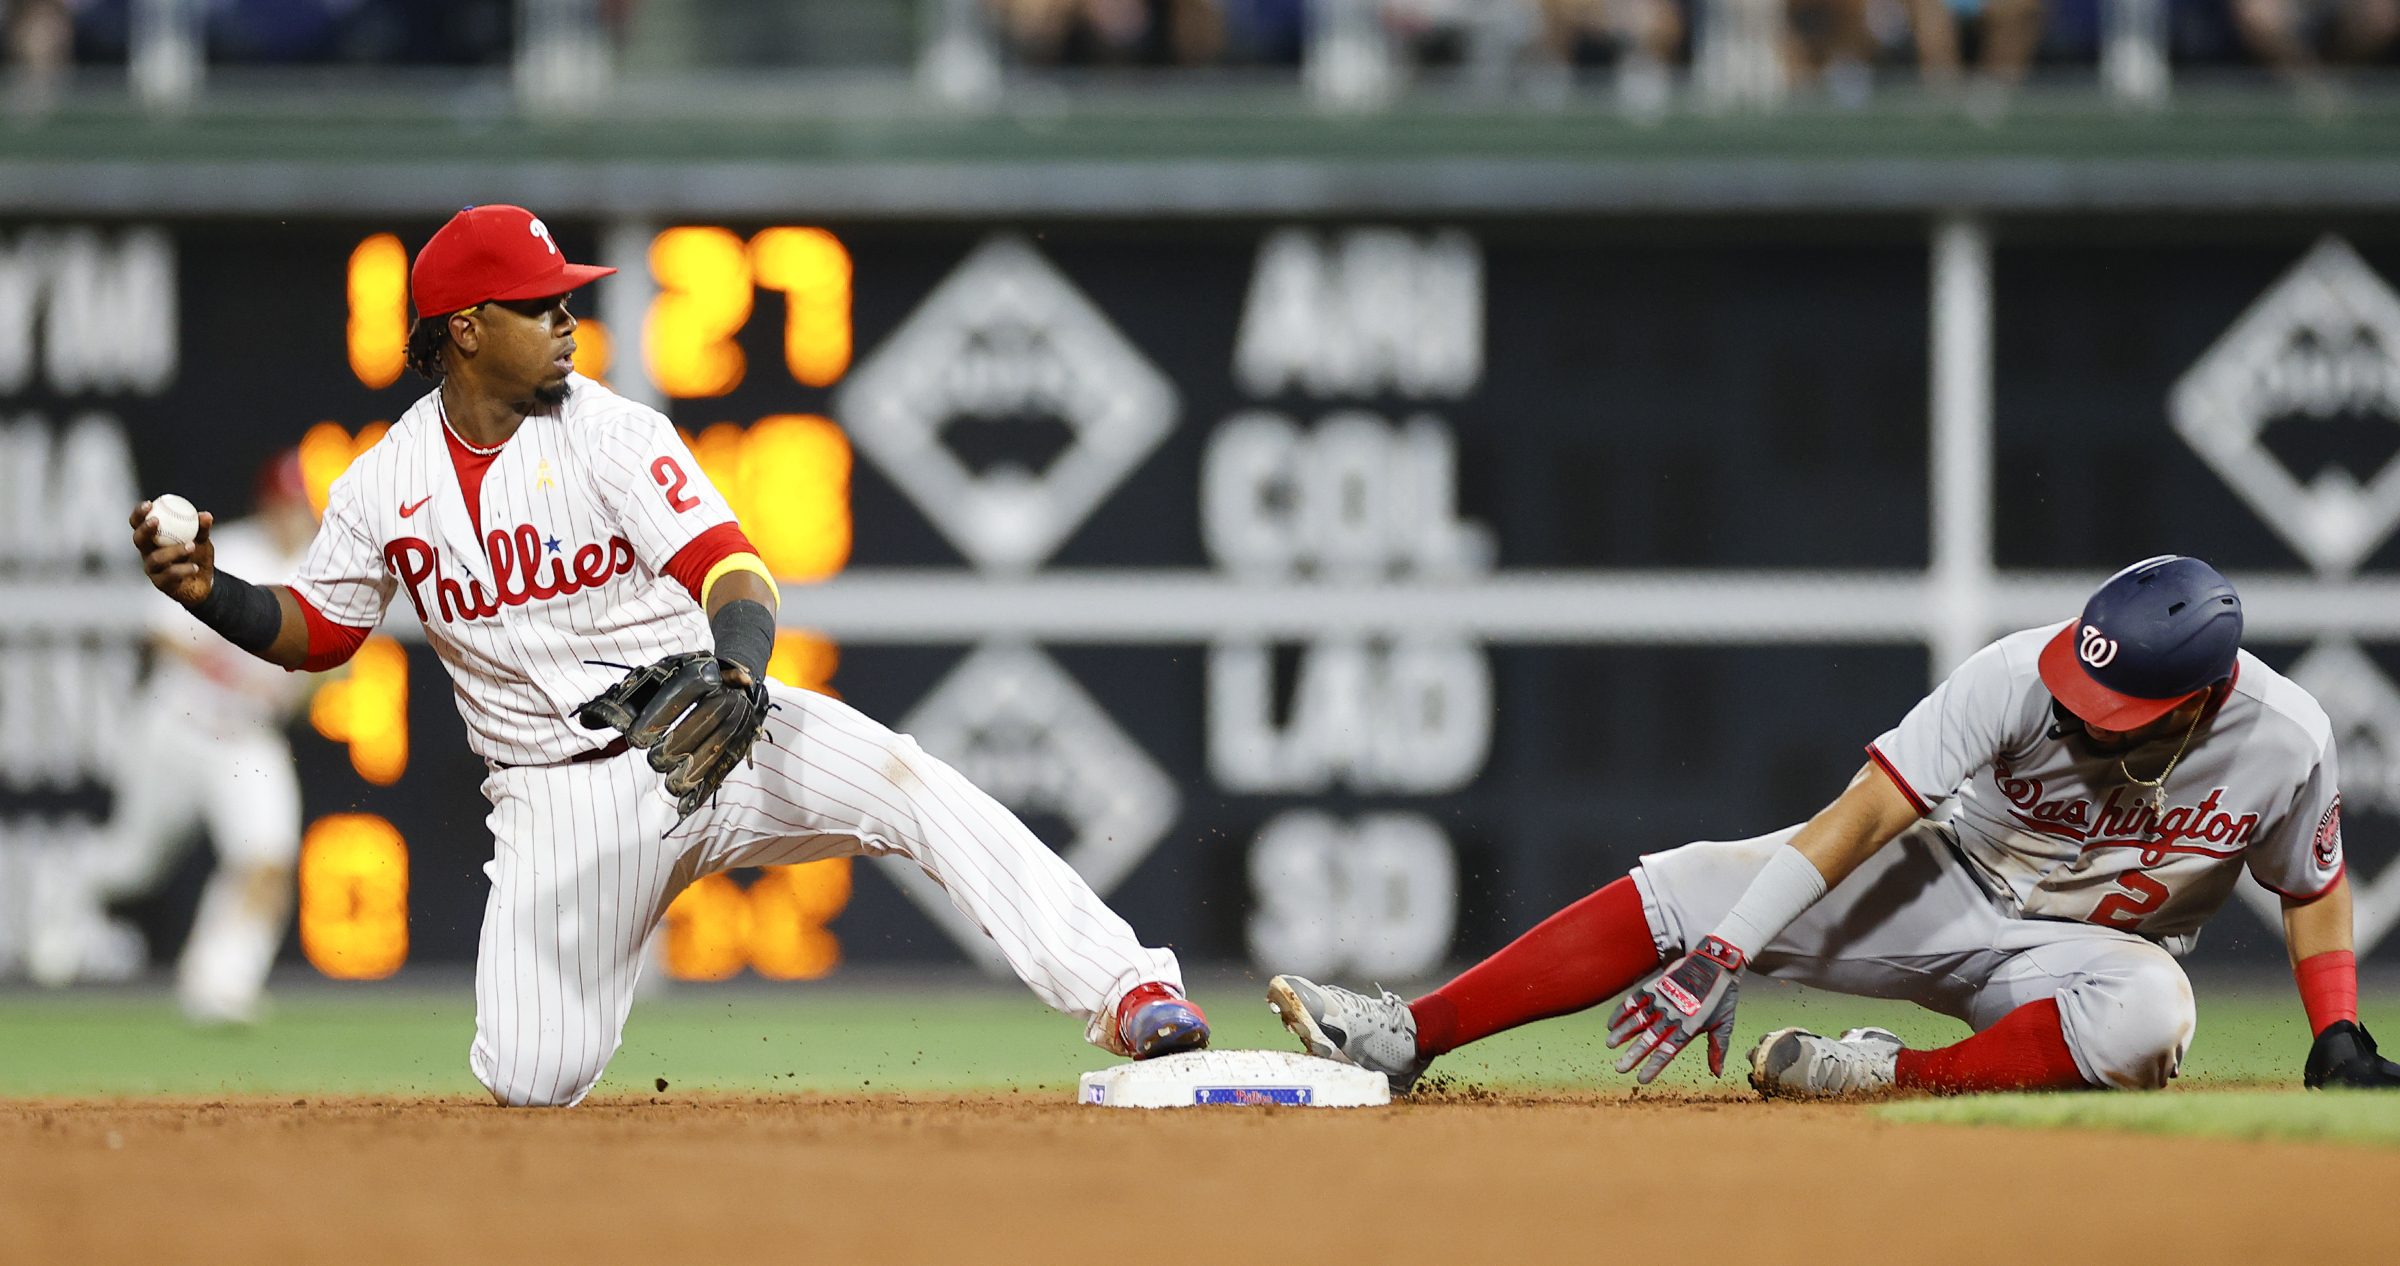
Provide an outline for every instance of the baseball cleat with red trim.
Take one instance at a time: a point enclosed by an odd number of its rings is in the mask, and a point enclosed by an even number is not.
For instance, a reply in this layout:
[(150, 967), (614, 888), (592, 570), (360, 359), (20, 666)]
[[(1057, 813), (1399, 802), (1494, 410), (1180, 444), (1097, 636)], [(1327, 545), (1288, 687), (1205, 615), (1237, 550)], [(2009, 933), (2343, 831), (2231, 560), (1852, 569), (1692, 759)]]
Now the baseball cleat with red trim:
[(1393, 1095), (1407, 1095), (1432, 1061), (1417, 1054), (1415, 1017), (1403, 1000), (1386, 990), (1376, 999), (1334, 986), (1320, 985), (1295, 975), (1278, 975), (1270, 981), (1267, 1001), (1289, 1030), (1303, 1041), (1307, 1053), (1385, 1074)]
[(1750, 1054), (1752, 1086), (1764, 1097), (1830, 1097), (1871, 1092), (1892, 1086), (1896, 1076), (1896, 1055), (1904, 1047), (1897, 1035), (1879, 1027), (1849, 1029), (1837, 1038), (1827, 1038), (1800, 1028), (1785, 1028), (1765, 1035)]
[(1209, 1045), (1210, 1029), (1204, 1013), (1196, 1004), (1181, 996), (1171, 986), (1154, 982), (1137, 986), (1121, 999), (1117, 1009), (1119, 1037), (1132, 1059), (1143, 1060), (1203, 1049)]

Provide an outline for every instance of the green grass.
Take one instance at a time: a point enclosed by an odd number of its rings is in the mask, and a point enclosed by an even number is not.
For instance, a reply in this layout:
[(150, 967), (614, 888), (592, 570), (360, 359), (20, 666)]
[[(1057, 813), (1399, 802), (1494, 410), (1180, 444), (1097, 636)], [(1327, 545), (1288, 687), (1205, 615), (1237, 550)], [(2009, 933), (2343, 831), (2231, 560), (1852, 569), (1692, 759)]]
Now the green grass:
[[(621, 1047), (597, 1093), (649, 1093), (661, 1076), (675, 1089), (949, 1090), (986, 1088), (1065, 1089), (1082, 1072), (1113, 1061), (1082, 1042), (1080, 1026), (1014, 987), (864, 990), (859, 987), (688, 986), (636, 1004)], [(0, 1095), (111, 1095), (243, 1093), (480, 1094), (464, 1063), (472, 1028), (472, 996), (463, 989), (330, 985), (284, 990), (271, 1022), (246, 1030), (200, 1030), (184, 1025), (167, 996), (157, 991), (0, 992)], [(1467, 1083), (1535, 1087), (1632, 1084), (1611, 1071), (1602, 1010), (1505, 1033), (1443, 1060), (1438, 1070)], [(1919, 1042), (1955, 1040), (1964, 1027), (1910, 1007), (1767, 986), (1742, 1008), (1744, 1036), (1794, 1022), (1822, 1028), (1881, 1022)], [(1264, 1004), (1262, 988), (1200, 990), (1220, 1047), (1289, 1048), (1291, 1041)], [(1688, 1053), (1661, 1081), (1687, 1087), (1710, 1083), (1701, 1060)]]
[[(465, 990), (363, 986), (285, 990), (270, 1022), (248, 1029), (193, 1029), (182, 1022), (169, 997), (149, 991), (0, 992), (0, 1096), (256, 1093), (482, 1094), (465, 1063), (473, 1022), (472, 996)], [(690, 987), (636, 1005), (621, 1049), (596, 1093), (650, 1093), (661, 1076), (678, 1089), (903, 1090), (1071, 1086), (1077, 1074), (1111, 1060), (1081, 1042), (1081, 1026), (1019, 991), (952, 989), (879, 993), (794, 986), (790, 990)], [(1263, 1006), (1243, 1025), (1232, 999), (1210, 999), (1221, 1032), (1261, 1046), (1273, 1025)]]
[(2400, 1095), (2372, 1091), (2230, 1090), (2176, 1090), (2155, 1094), (2002, 1094), (1901, 1102), (1877, 1107), (1877, 1115), (1894, 1122), (2046, 1128), (2081, 1128), (2159, 1134), (2340, 1142), (2400, 1148)]
[[(599, 1093), (649, 1093), (661, 1076), (676, 1090), (1065, 1090), (1079, 1074), (1112, 1059), (1082, 1043), (1080, 1027), (1020, 990), (998, 986), (876, 990), (850, 986), (686, 987), (638, 1004)], [(0, 1096), (257, 1093), (480, 1094), (464, 1063), (472, 1028), (472, 1001), (466, 989), (371, 986), (287, 988), (272, 1021), (251, 1030), (195, 1030), (183, 1025), (164, 993), (154, 991), (0, 991)], [(2284, 993), (2204, 995), (2199, 1032), (2181, 1085), (2294, 1086), (2306, 1043), (2297, 1003)], [(1462, 1082), (1498, 1087), (1627, 1087), (1604, 1047), (1605, 1011), (1599, 1010), (1498, 1035), (1447, 1057), (1434, 1070)], [(1860, 1024), (1883, 1024), (1919, 1047), (1963, 1038), (1964, 1025), (1904, 1004), (1845, 998), (1761, 981), (1744, 991), (1740, 1040), (1791, 1023), (1829, 1032)], [(1221, 1047), (1286, 1048), (1289, 1042), (1253, 985), (1201, 989)], [(1710, 1079), (1698, 1054), (1688, 1051), (1660, 1081), (1664, 1086), (1738, 1088), (1738, 1076)], [(2369, 1023), (2400, 1033), (2400, 1016), (2370, 1007)]]
[(0, 994), (0, 1095), (115, 1095), (309, 1092), (399, 1094), (479, 1093), (465, 1066), (465, 1052), (472, 1029), (472, 994), (393, 990), (311, 991), (283, 1002), (271, 1022), (249, 1029), (197, 1029), (187, 1026), (164, 991), (105, 991), (45, 993), (19, 989)]

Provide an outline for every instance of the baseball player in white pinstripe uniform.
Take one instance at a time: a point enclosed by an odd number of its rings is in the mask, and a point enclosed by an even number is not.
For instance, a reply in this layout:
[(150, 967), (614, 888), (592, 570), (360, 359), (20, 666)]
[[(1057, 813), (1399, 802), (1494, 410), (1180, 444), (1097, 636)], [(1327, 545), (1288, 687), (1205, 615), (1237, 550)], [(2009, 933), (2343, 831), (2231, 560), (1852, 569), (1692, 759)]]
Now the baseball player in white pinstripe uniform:
[(1208, 1024), (1183, 993), (1174, 954), (1149, 947), (1009, 811), (913, 743), (828, 696), (768, 684), (771, 706), (751, 758), (683, 817), (665, 776), (622, 738), (603, 745), (572, 717), (634, 667), (680, 653), (709, 652), (729, 688), (763, 682), (778, 591), (727, 507), (663, 416), (574, 373), (569, 291), (613, 270), (566, 263), (542, 222), (520, 207), (486, 206), (464, 210), (429, 241), (414, 264), (411, 365), (439, 383), (334, 485), (324, 524), (291, 587), (254, 586), (213, 568), (205, 525), (195, 546), (160, 545), (145, 502), (132, 517), (154, 583), (236, 644), (284, 667), (318, 669), (345, 660), (398, 597), (410, 603), (451, 675), (472, 748), (486, 759), (495, 851), (478, 959), (473, 1072), (506, 1105), (574, 1105), (592, 1088), (618, 1046), (649, 936), (680, 889), (710, 872), (847, 855), (900, 853), (922, 866), (997, 943), (1020, 976), (1049, 1004), (1086, 1020), (1089, 1041), (1137, 1059), (1205, 1046)]
[[(179, 1004), (195, 1024), (248, 1023), (264, 1018), (264, 987), (289, 919), (302, 816), (301, 792), (284, 726), (305, 704), (315, 679), (279, 671), (232, 648), (160, 599), (150, 617), (158, 661), (137, 706), (137, 719), (117, 751), (115, 810), (94, 856), (104, 891), (121, 896), (154, 884), (196, 827), (204, 825), (218, 856), (177, 966)], [(262, 578), (281, 582), (293, 575), (316, 528), (296, 450), (286, 449), (260, 472), (257, 515), (212, 533), (218, 556)]]

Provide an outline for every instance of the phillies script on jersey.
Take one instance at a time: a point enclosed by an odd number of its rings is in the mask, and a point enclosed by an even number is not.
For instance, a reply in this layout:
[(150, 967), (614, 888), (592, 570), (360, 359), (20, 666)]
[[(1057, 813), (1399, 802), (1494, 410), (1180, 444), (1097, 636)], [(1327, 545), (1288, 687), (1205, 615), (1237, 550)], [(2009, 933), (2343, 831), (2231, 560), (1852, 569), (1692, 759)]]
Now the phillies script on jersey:
[(403, 590), (455, 682), (458, 705), (476, 753), (507, 765), (564, 761), (599, 745), (571, 716), (574, 708), (614, 683), (622, 668), (713, 645), (695, 590), (709, 563), (735, 549), (747, 549), (728, 505), (704, 477), (666, 417), (574, 375), (565, 403), (530, 414), (506, 444), (476, 451), (450, 433), (435, 391), (419, 401), (334, 484), (322, 527), (293, 585), (313, 617), (357, 631), (374, 627)]
[[(605, 546), (587, 543), (574, 550), (571, 571), (558, 538), (546, 538), (529, 523), (510, 532), (494, 531), (485, 540), (485, 553), (493, 578), (493, 591), (487, 594), (479, 581), (470, 577), (465, 588), (443, 573), (438, 549), (423, 539), (408, 536), (391, 542), (385, 548), (386, 563), (410, 597), (421, 622), (430, 622), (437, 610), (442, 621), (484, 619), (498, 615), (502, 607), (577, 593), (635, 570), (633, 543), (620, 536), (611, 538)], [(428, 581), (437, 598), (431, 607), (424, 598)], [(546, 543), (549, 555), (547, 581), (541, 573)]]

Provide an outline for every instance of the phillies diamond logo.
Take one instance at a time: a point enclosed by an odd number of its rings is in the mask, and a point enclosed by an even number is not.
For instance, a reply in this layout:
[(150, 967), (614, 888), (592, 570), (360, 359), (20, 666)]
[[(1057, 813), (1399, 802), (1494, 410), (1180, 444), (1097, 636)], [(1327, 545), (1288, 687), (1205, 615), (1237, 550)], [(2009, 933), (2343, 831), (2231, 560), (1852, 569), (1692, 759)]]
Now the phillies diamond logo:
[[(1175, 784), (1073, 679), (1042, 651), (1029, 646), (998, 642), (981, 647), (958, 665), (903, 721), (899, 728), (978, 787), (1019, 813), (1063, 819), (1074, 834), (1057, 852), (1096, 892), (1105, 896), (1151, 852), (1180, 811)], [(1007, 968), (990, 936), (959, 912), (943, 888), (905, 858), (886, 857), (887, 874), (970, 955), (997, 972)]]
[(2175, 429), (2243, 499), (2318, 571), (2338, 575), (2352, 571), (2400, 525), (2400, 461), (2388, 460), (2363, 483), (2338, 464), (2327, 464), (2303, 483), (2261, 440), (2270, 423), (2287, 419), (2373, 418), (2400, 427), (2400, 298), (2342, 239), (2328, 236), (2247, 311), (2177, 383), (2170, 399)]
[[(987, 238), (850, 378), (837, 399), (841, 420), (857, 444), (970, 560), (984, 569), (1025, 570), (1041, 564), (1166, 436), (1177, 418), (1178, 402), (1172, 383), (1033, 247), (1015, 235)], [(1022, 460), (1000, 459), (975, 469), (960, 451), (1028, 419), (1066, 431), (1066, 444), (1036, 470)]]

